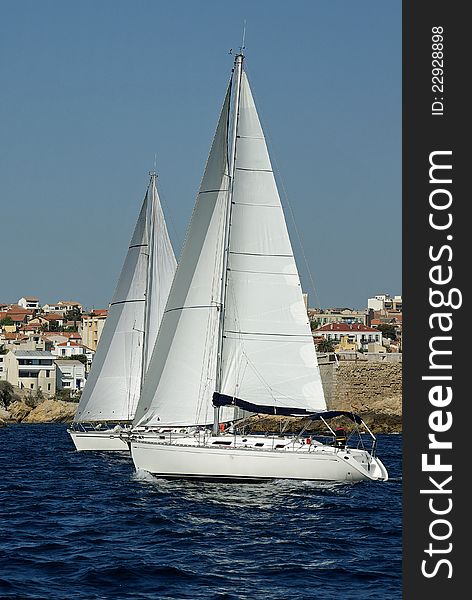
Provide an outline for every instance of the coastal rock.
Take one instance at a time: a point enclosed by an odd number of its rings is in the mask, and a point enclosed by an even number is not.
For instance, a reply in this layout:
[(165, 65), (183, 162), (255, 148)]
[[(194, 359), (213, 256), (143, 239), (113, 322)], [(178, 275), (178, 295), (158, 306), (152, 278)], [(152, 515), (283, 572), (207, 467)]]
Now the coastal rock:
[(24, 423), (36, 423), (59, 422), (71, 422), (75, 414), (77, 407), (77, 403), (68, 402), (57, 400), (47, 399), (32, 410), (29, 413), (22, 421)]
[(8, 408), (8, 412), (10, 413), (10, 420), (16, 422), (20, 422), (32, 411), (31, 407), (27, 405), (23, 400), (19, 400), (10, 404)]
[(0, 408), (0, 427), (4, 425), (11, 420), (10, 412), (2, 408)]

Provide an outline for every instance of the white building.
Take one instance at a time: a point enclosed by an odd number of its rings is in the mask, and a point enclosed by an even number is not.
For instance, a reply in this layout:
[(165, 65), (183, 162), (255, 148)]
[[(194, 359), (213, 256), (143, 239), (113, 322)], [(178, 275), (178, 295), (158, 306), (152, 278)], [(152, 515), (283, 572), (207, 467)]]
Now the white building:
[(34, 297), (23, 297), (19, 299), (17, 305), (25, 309), (38, 310), (39, 310), (39, 302), (38, 298)]
[(387, 294), (381, 294), (368, 299), (368, 309), (372, 309), (374, 311), (393, 310), (397, 310), (402, 311), (402, 295), (397, 295), (392, 297)]
[(64, 357), (67, 358), (72, 358), (73, 356), (82, 355), (86, 353), (85, 347), (71, 340), (66, 341), (61, 343), (56, 344), (51, 351), (52, 354), (60, 358)]
[(70, 360), (59, 359), (55, 360), (56, 368), (56, 386), (58, 390), (64, 389), (72, 391), (82, 390), (85, 384), (86, 379), (85, 376), (85, 367), (83, 363), (77, 360)]
[(55, 394), (56, 380), (56, 366), (53, 361), (54, 357), (50, 352), (31, 350), (11, 350), (4, 357), (4, 370), (6, 374), (5, 379), (15, 386), (33, 391), (41, 390), (46, 396), (52, 396)]
[(83, 307), (81, 303), (73, 301), (65, 301), (61, 300), (54, 304), (45, 304), (42, 308), (42, 312), (47, 314), (48, 313), (56, 313), (63, 314), (74, 309), (79, 309), (80, 313), (83, 311)]

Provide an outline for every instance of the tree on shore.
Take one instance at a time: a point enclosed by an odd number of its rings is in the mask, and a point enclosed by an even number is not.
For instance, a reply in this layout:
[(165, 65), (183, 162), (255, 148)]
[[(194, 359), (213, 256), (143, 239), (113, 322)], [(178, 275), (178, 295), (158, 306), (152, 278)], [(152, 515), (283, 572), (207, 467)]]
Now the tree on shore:
[(394, 325), (390, 324), (379, 324), (378, 326), (377, 324), (377, 329), (382, 332), (383, 337), (388, 338), (392, 340), (396, 340), (397, 338), (396, 329)]
[(6, 381), (0, 381), (0, 406), (7, 409), (10, 404), (18, 399), (18, 397), (15, 393), (14, 388), (12, 384)]
[(335, 351), (334, 350), (334, 343), (330, 340), (325, 340), (327, 339), (320, 341), (317, 348), (319, 353), (320, 352), (327, 353)]

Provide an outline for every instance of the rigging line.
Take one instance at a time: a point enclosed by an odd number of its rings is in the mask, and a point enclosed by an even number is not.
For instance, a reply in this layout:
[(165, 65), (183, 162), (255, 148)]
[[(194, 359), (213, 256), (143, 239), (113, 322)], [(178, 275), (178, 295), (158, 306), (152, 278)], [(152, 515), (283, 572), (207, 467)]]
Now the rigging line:
[(236, 167), (235, 171), (236, 170), (239, 171), (252, 172), (256, 172), (273, 173), (273, 170), (271, 169), (260, 169), (252, 168)]
[(251, 256), (271, 257), (292, 258), (293, 258), (293, 254), (276, 254), (258, 253), (242, 252), (230, 251), (229, 253), (234, 255)]
[(225, 330), (225, 333), (240, 335), (252, 335), (284, 337), (301, 338), (312, 339), (312, 334), (291, 334), (279, 333), (257, 332), (238, 331), (230, 330)]
[(239, 206), (248, 206), (268, 208), (275, 208), (280, 209), (280, 205), (274, 204), (251, 203), (248, 202), (233, 201), (233, 204)]
[(274, 272), (264, 271), (260, 271), (248, 270), (231, 268), (230, 271), (234, 273), (244, 273), (248, 274), (267, 275), (279, 275), (296, 277), (299, 276), (295, 273)]
[(179, 310), (192, 309), (218, 308), (217, 304), (213, 305), (201, 305), (187, 306), (177, 307), (170, 309), (165, 310), (164, 313), (165, 314), (175, 311)]
[[(277, 162), (275, 148), (271, 138), (265, 125), (265, 121), (262, 117), (257, 97), (253, 90), (251, 90), (258, 109), (259, 117), (264, 134), (270, 148), (270, 159), (273, 161), (277, 175), (277, 180), (280, 181), (284, 199), (288, 207), (297, 238), (302, 254), (303, 259), (310, 283), (318, 308), (321, 308), (321, 304), (314, 281), (313, 277), (304, 248), (300, 234), (294, 216), (294, 212), (287, 193), (282, 175)], [(246, 66), (246, 71), (249, 75), (247, 67)]]
[(122, 304), (131, 303), (141, 302), (145, 302), (145, 299), (134, 299), (132, 300), (127, 300), (114, 302), (110, 303), (110, 307), (111, 306)]
[(221, 188), (223, 189), (217, 189), (209, 190), (199, 191), (198, 195), (210, 193), (214, 193), (227, 192), (229, 191), (229, 189), (225, 189)]

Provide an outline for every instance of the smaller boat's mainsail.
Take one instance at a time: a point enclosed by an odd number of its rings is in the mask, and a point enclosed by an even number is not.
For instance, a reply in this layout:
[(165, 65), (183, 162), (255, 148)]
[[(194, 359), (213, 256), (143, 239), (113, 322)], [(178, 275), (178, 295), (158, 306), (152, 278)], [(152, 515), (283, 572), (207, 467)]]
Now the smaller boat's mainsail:
[(153, 348), (176, 266), (176, 262), (167, 230), (155, 183), (156, 176), (152, 174), (122, 269), (93, 362), (75, 417), (74, 422), (117, 421), (122, 422), (132, 420), (139, 397), (143, 374), (149, 360), (144, 348)]

